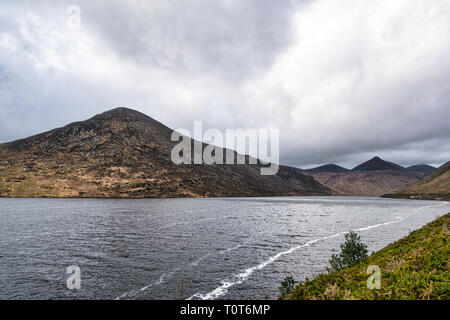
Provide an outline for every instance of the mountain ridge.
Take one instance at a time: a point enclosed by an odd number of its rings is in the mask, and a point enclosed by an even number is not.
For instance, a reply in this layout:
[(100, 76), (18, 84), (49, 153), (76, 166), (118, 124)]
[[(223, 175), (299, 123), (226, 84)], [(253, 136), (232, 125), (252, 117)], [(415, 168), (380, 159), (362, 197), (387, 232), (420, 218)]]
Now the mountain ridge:
[(115, 108), (83, 121), (76, 122), (23, 139), (0, 144), (0, 197), (123, 197), (127, 198), (154, 197), (216, 197), (249, 196), (310, 195), (331, 195), (332, 191), (298, 169), (281, 165), (277, 176), (260, 176), (261, 163), (241, 165), (176, 165), (171, 160), (171, 151), (178, 142), (171, 141), (172, 129), (142, 113), (128, 108)]
[(431, 171), (433, 167), (425, 165), (419, 165), (406, 168), (395, 163), (384, 160), (377, 156), (371, 159), (362, 163), (351, 170), (328, 170), (328, 168), (340, 167), (336, 165), (327, 165), (315, 168), (311, 170), (304, 170), (304, 174), (309, 174), (321, 183), (341, 195), (364, 196), (381, 196), (387, 193), (391, 193), (404, 188), (409, 185), (418, 181)]
[(351, 170), (341, 166), (333, 163), (329, 164), (322, 165), (308, 169), (301, 169), (305, 172), (310, 173), (323, 173), (327, 172), (334, 173), (342, 172), (359, 171), (381, 171), (385, 170), (404, 171), (416, 173), (428, 174), (437, 169), (432, 166), (426, 164), (422, 164), (414, 165), (408, 167), (404, 167), (393, 162), (386, 161), (377, 156), (356, 166)]

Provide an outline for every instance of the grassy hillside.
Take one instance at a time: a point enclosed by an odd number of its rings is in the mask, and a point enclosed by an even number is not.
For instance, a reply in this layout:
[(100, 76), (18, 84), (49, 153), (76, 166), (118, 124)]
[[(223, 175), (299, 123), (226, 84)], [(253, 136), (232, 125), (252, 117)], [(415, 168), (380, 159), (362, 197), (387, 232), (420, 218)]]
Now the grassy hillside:
[(450, 161), (445, 164), (429, 175), (423, 179), (397, 192), (390, 194), (385, 195), (384, 197), (403, 198), (431, 199), (447, 200), (448, 202), (450, 199)]
[[(307, 281), (297, 286), (287, 298), (293, 300), (316, 299), (421, 299), (450, 299), (450, 213), (449, 213), (394, 243), (375, 253), (355, 266), (336, 273), (318, 275), (316, 279)], [(368, 265), (378, 265), (381, 270), (381, 289), (368, 290), (366, 282), (369, 276), (366, 272)]]

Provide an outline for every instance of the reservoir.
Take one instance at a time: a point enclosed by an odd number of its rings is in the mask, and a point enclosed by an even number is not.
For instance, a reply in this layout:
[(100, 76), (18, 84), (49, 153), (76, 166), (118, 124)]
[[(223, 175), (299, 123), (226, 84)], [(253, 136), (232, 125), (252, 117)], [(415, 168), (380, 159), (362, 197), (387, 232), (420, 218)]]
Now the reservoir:
[[(389, 199), (365, 197), (275, 197), (271, 198), (170, 199), (0, 199), (0, 299), (254, 299), (277, 299), (280, 282), (290, 274), (298, 281), (324, 272), (332, 253), (338, 253), (346, 231), (356, 230), (367, 245), (370, 253), (382, 248), (450, 211), (449, 202)], [(80, 290), (69, 290), (66, 285), (68, 277), (67, 268), (71, 266), (79, 266), (81, 282)]]

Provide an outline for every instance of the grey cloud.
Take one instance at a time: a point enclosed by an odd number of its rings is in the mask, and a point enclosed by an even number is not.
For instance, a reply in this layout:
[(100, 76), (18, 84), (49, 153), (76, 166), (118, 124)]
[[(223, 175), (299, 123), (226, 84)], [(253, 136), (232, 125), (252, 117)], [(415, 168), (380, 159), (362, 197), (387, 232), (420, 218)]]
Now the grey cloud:
[(232, 81), (239, 81), (258, 71), (262, 68), (270, 66), (278, 52), (288, 46), (292, 38), (291, 20), (297, 6), (295, 2), (287, 0), (280, 1), (262, 0), (236, 1), (183, 0), (179, 1), (169, 0), (164, 2), (152, 1), (126, 4), (122, 1), (85, 1), (80, 4), (83, 14), (84, 23), (96, 34), (98, 39), (107, 43), (125, 59), (131, 59), (135, 62), (166, 68), (176, 72), (181, 72), (194, 76), (200, 73), (213, 73), (220, 77), (228, 78)]
[[(73, 1), (56, 2), (23, 0), (5, 2), (0, 8), (0, 142), (21, 138), (86, 118), (117, 106), (135, 108), (174, 128), (191, 128), (194, 120), (204, 120), (205, 128), (278, 127), (281, 131), (281, 162), (301, 167), (333, 162), (351, 167), (375, 155), (406, 165), (423, 162), (437, 165), (450, 159), (450, 119), (450, 23), (448, 2), (421, 0), (393, 4), (389, 13), (381, 3), (363, 2), (357, 7), (351, 0), (287, 1), (252, 0), (248, 1), (95, 1), (79, 0), (83, 25), (79, 33), (66, 30), (66, 9)], [(426, 5), (429, 10), (425, 14), (418, 3)]]

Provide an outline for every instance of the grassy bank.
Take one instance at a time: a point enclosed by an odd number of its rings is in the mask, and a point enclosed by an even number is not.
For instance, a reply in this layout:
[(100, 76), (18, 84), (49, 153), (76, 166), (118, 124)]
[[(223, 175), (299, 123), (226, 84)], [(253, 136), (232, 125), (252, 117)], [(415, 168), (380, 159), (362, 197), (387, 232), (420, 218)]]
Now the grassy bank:
[[(336, 273), (322, 274), (313, 280), (309, 280), (297, 286), (287, 298), (295, 300), (312, 299), (435, 299), (450, 299), (450, 217), (449, 213), (396, 242), (373, 254), (356, 265)], [(366, 282), (369, 276), (366, 272), (368, 265), (378, 265), (381, 270), (381, 289), (368, 290)]]

